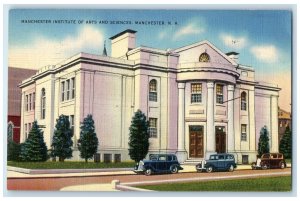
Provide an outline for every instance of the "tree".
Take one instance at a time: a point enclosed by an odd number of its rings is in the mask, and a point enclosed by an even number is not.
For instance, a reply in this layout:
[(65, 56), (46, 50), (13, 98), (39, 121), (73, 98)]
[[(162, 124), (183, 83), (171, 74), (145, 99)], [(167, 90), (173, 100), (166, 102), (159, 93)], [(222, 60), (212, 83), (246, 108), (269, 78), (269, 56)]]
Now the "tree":
[(258, 146), (258, 153), (259, 157), (264, 153), (269, 153), (270, 149), (269, 151), (269, 138), (268, 136), (269, 134), (266, 126), (262, 127), (262, 128), (260, 132), (260, 136)]
[(69, 117), (64, 115), (60, 115), (58, 119), (56, 120), (56, 124), (51, 147), (52, 147), (51, 152), (51, 156), (54, 157), (59, 157), (59, 161), (62, 162), (67, 158), (71, 158), (72, 156), (72, 148), (73, 142), (72, 140), (73, 134), (70, 127), (70, 123), (68, 118)]
[(80, 152), (80, 157), (85, 159), (85, 162), (89, 161), (87, 160), (91, 158), (92, 158), (97, 151), (99, 142), (97, 136), (95, 132), (94, 121), (92, 117), (92, 115), (87, 115), (87, 116), (84, 120), (80, 128), (81, 129), (80, 134), (80, 138), (78, 141), (78, 148)]
[(37, 121), (34, 121), (32, 125), (32, 128), (30, 132), (29, 133), (28, 137), (25, 142), (21, 145), (21, 150), (20, 157), (22, 161), (30, 161), (34, 162), (45, 161), (48, 159), (47, 148), (47, 147), (44, 141), (44, 137), (43, 134), (39, 128)]
[(279, 151), (283, 154), (285, 158), (291, 158), (292, 154), (292, 142), (291, 131), (289, 127), (286, 127), (285, 133), (284, 134), (280, 142)]
[(137, 162), (145, 158), (148, 152), (149, 148), (149, 124), (147, 120), (146, 121), (146, 116), (139, 110), (136, 111), (132, 119), (130, 129), (129, 127), (130, 132), (129, 137), (129, 152), (130, 158), (136, 162)]
[(7, 150), (7, 160), (10, 161), (20, 161), (21, 159), (20, 160), (21, 145), (13, 141), (8, 141)]

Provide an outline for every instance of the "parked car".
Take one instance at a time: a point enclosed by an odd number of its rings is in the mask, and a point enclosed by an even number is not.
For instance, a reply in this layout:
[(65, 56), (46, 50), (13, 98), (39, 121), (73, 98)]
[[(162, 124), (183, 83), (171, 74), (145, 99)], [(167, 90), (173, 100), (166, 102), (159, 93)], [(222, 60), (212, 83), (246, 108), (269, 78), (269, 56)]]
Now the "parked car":
[(210, 155), (209, 160), (203, 160), (203, 161), (196, 165), (196, 168), (197, 172), (201, 172), (205, 171), (211, 173), (209, 172), (218, 171), (228, 171), (232, 172), (237, 167), (235, 161), (234, 155), (230, 154), (212, 154), (214, 155)]
[(141, 174), (150, 175), (154, 173), (176, 173), (180, 170), (183, 170), (178, 161), (176, 155), (172, 154), (150, 154), (148, 160), (143, 160), (138, 163), (137, 164), (134, 169), (134, 173)]
[(279, 168), (283, 169), (286, 168), (286, 163), (284, 157), (282, 153), (266, 153), (262, 155), (261, 158), (258, 158), (257, 161), (252, 163), (252, 169), (264, 169), (275, 168)]

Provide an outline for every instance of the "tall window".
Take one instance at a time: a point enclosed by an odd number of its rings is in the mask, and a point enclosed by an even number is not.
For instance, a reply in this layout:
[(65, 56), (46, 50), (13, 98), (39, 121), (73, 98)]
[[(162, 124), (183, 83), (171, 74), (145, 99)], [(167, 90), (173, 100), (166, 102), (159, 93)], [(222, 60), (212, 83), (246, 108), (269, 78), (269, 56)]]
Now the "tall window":
[(35, 108), (35, 93), (32, 94), (33, 104), (33, 111)]
[(61, 84), (61, 101), (64, 101), (65, 99), (65, 84), (64, 80)]
[(28, 132), (27, 128), (27, 124), (25, 124), (24, 132), (25, 136), (25, 141), (27, 138)]
[(43, 88), (41, 92), (41, 119), (45, 119), (46, 105), (46, 98), (45, 89)]
[(74, 99), (75, 97), (75, 78), (73, 78), (71, 79), (72, 91), (71, 98)]
[(247, 141), (247, 125), (246, 124), (242, 124), (241, 127), (241, 141)]
[(74, 115), (70, 115), (70, 128), (73, 135), (74, 133)]
[(149, 118), (149, 124), (150, 138), (157, 138), (157, 118)]
[(11, 121), (8, 123), (8, 127), (7, 130), (8, 128), (7, 133), (7, 140), (9, 141), (13, 141), (13, 130), (14, 126), (12, 122)]
[(153, 79), (153, 80), (150, 81), (149, 86), (149, 101), (152, 101), (157, 102), (157, 81)]
[(28, 95), (26, 95), (25, 100), (25, 111), (28, 111), (29, 107), (28, 106)]
[(198, 83), (194, 83), (196, 84), (191, 84), (191, 103), (198, 103), (202, 102), (202, 84)]
[(223, 85), (217, 84), (216, 87), (216, 102), (220, 104), (223, 104)]
[(67, 96), (66, 100), (69, 100), (70, 98), (70, 80), (68, 80), (66, 81), (67, 89)]
[(31, 112), (32, 108), (32, 94), (29, 94), (29, 109)]
[(247, 96), (246, 92), (242, 92), (241, 95), (241, 110), (247, 110)]

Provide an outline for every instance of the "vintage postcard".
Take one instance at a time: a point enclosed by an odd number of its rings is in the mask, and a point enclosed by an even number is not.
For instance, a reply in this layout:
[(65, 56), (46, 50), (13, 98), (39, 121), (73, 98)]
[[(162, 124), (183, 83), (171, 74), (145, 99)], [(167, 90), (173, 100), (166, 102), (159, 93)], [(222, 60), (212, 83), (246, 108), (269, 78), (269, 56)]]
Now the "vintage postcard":
[(292, 101), (291, 97), (292, 47), (292, 10), (263, 10), (163, 9), (39, 9), (9, 9), (8, 40), (8, 107), (7, 130), (7, 191), (140, 191), (150, 193), (154, 191), (207, 192), (223, 191), (232, 192), (292, 192)]

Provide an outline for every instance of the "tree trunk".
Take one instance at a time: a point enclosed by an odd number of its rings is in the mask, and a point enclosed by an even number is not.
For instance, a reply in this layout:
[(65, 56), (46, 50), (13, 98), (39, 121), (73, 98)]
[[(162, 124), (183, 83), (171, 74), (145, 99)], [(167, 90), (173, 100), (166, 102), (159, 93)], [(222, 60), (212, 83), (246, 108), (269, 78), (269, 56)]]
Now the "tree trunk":
[(88, 159), (85, 159), (86, 164), (88, 161)]
[(63, 157), (59, 157), (59, 162), (64, 162), (65, 159)]

